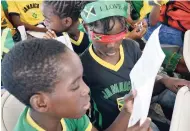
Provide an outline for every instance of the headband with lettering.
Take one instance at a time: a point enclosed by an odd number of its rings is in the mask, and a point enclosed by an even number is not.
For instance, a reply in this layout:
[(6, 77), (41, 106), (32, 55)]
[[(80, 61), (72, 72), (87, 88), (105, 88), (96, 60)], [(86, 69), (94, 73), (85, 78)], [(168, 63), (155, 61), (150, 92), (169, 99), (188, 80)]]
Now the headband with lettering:
[(128, 6), (127, 2), (123, 1), (112, 1), (100, 0), (96, 2), (92, 2), (86, 5), (82, 11), (81, 14), (81, 16), (85, 23), (89, 23), (100, 20), (101, 19), (112, 16), (120, 16), (127, 17), (127, 10)]

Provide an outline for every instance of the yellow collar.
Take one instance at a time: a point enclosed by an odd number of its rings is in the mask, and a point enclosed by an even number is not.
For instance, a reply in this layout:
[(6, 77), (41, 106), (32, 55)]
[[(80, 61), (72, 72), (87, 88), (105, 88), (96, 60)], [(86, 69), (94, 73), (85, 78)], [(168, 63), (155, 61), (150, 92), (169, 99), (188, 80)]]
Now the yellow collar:
[[(38, 131), (46, 131), (38, 125), (31, 117), (29, 113), (29, 109), (28, 108), (26, 119), (29, 124), (30, 125)], [(63, 130), (64, 131), (66, 131), (66, 125), (64, 120), (62, 117), (61, 122), (60, 120)]]
[[(84, 36), (84, 32), (82, 32), (80, 31), (79, 37), (77, 41), (71, 38), (70, 39), (73, 44), (77, 46), (81, 46), (80, 45), (82, 41)], [(82, 19), (79, 18), (79, 22), (82, 23)], [(65, 33), (67, 32), (63, 32), (63, 36)]]
[(116, 65), (113, 65), (103, 60), (95, 54), (92, 48), (92, 44), (89, 48), (90, 55), (91, 55), (93, 59), (101, 65), (105, 67), (114, 71), (118, 71), (123, 64), (124, 62), (124, 51), (122, 45), (120, 45), (120, 59)]

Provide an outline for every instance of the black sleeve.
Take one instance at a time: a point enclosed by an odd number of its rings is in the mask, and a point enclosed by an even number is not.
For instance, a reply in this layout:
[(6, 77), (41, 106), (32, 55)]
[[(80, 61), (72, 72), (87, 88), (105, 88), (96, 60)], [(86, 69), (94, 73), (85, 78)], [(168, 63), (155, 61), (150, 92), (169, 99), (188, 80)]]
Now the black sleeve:
[(139, 43), (131, 39), (127, 39), (123, 41), (123, 46), (125, 46), (125, 50), (127, 51), (131, 58), (134, 63), (136, 63), (138, 61), (142, 54), (142, 51), (140, 50)]

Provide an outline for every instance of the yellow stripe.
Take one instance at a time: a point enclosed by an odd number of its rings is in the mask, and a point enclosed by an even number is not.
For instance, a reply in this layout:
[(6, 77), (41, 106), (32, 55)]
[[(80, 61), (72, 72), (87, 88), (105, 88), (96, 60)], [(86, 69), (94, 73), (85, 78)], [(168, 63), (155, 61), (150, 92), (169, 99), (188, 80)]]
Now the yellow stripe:
[(120, 58), (119, 62), (115, 65), (113, 65), (103, 60), (97, 56), (94, 52), (92, 48), (92, 44), (89, 48), (90, 55), (92, 56), (94, 60), (103, 66), (114, 71), (118, 71), (123, 64), (124, 62), (124, 53), (122, 45), (120, 45)]
[[(77, 46), (81, 46), (80, 45), (82, 41), (84, 36), (84, 32), (82, 32), (80, 31), (79, 37), (77, 41), (71, 38), (70, 37), (71, 42)], [(82, 23), (82, 19), (79, 18), (79, 23)], [(67, 33), (65, 32), (63, 32), (63, 35)], [(69, 35), (68, 34), (68, 36), (69, 36)]]
[(81, 24), (83, 20), (80, 18), (79, 19), (79, 23)]
[[(29, 109), (28, 108), (26, 119), (28, 123), (29, 124), (38, 131), (46, 131), (38, 125), (31, 117), (29, 113)], [(63, 129), (62, 131), (66, 131), (66, 125), (64, 119), (60, 119), (62, 120), (60, 121)]]
[(66, 125), (66, 124), (63, 118), (61, 120), (62, 129), (63, 127), (62, 131), (66, 131), (67, 130)]
[(33, 120), (30, 116), (29, 114), (29, 110), (28, 108), (26, 119), (29, 124), (38, 131), (46, 131), (42, 128), (35, 122)]
[(91, 131), (92, 129), (92, 125), (89, 121), (89, 124), (85, 131)]
[(75, 39), (70, 38), (71, 42), (77, 46), (81, 46), (80, 45), (82, 41), (84, 36), (84, 32), (82, 32), (80, 31), (79, 37), (77, 41), (73, 40)]

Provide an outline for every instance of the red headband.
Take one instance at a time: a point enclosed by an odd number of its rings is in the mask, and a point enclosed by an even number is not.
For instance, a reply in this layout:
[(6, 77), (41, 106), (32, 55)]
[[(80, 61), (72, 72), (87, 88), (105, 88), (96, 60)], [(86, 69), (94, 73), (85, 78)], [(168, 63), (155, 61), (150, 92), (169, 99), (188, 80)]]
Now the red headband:
[(95, 33), (92, 31), (91, 34), (91, 39), (96, 41), (108, 44), (114, 42), (118, 41), (126, 37), (127, 30), (124, 31), (118, 34), (112, 35), (106, 35)]

